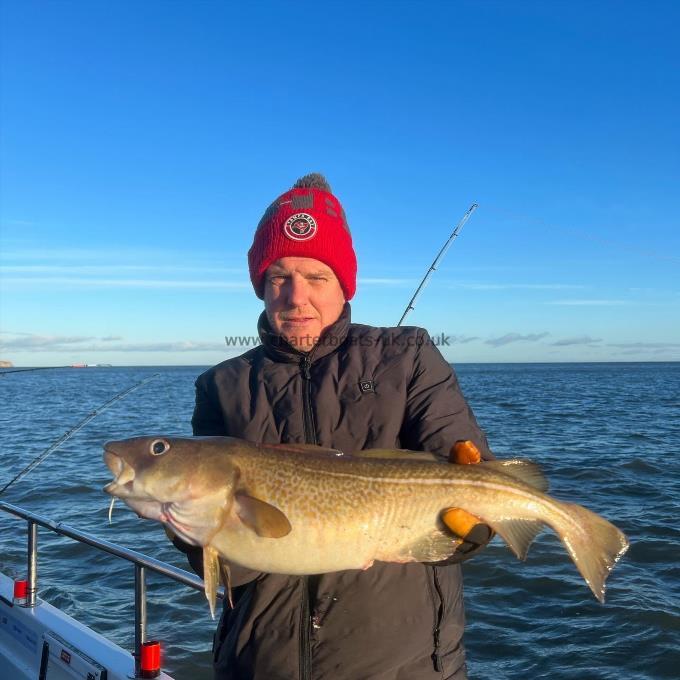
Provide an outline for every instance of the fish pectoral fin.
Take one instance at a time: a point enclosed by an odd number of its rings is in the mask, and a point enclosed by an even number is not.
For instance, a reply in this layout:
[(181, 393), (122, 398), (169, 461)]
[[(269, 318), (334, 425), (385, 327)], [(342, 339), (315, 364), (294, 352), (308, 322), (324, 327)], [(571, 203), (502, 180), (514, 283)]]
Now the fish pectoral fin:
[(530, 545), (543, 526), (543, 523), (535, 520), (515, 519), (504, 519), (491, 521), (484, 520), (495, 532), (499, 534), (519, 559), (523, 560), (526, 558)]
[(506, 460), (501, 460), (483, 461), (481, 464), (484, 468), (491, 469), (512, 477), (529, 485), (542, 492), (547, 492), (549, 487), (548, 482), (539, 465), (530, 461), (519, 459), (508, 459)]
[(291, 524), (285, 514), (275, 507), (266, 502), (253, 497), (243, 492), (237, 492), (235, 496), (236, 502), (236, 513), (242, 522), (259, 536), (267, 538), (280, 538), (287, 535), (292, 529)]
[(405, 562), (439, 562), (445, 560), (453, 555), (461, 544), (462, 540), (454, 536), (444, 529), (436, 528), (431, 532), (420, 538), (412, 544), (407, 546), (394, 558), (390, 558), (390, 561)]
[(402, 449), (366, 449), (368, 450), (357, 451), (350, 454), (354, 457), (378, 459), (402, 459), (420, 462), (433, 462), (444, 463), (444, 461), (439, 459), (431, 453), (413, 451)]
[(209, 604), (212, 618), (215, 621), (215, 616), (217, 592), (219, 577), (219, 559), (217, 551), (210, 546), (203, 547), (203, 560), (204, 576), (205, 594)]

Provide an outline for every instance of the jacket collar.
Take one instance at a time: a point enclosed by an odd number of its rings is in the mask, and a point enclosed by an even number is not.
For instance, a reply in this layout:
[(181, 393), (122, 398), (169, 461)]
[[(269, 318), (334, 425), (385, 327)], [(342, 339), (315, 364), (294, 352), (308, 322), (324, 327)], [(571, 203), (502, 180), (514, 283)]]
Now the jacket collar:
[(258, 334), (267, 355), (275, 361), (284, 362), (298, 362), (307, 355), (312, 363), (323, 357), (328, 355), (337, 350), (347, 337), (351, 320), (351, 311), (350, 304), (346, 302), (340, 316), (337, 321), (326, 329), (322, 334), (319, 341), (309, 353), (302, 352), (287, 342), (283, 337), (272, 330), (265, 311), (263, 311), (258, 320)]

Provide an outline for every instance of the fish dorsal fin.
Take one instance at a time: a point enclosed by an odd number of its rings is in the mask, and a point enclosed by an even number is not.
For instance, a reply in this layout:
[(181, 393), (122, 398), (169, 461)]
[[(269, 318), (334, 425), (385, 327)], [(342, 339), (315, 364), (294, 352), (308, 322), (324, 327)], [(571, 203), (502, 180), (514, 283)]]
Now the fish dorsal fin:
[(237, 492), (235, 496), (236, 504), (236, 512), (241, 521), (259, 536), (267, 538), (280, 538), (290, 533), (292, 528), (290, 522), (283, 512), (266, 502), (253, 497), (244, 492)]
[(481, 465), (486, 468), (495, 470), (530, 485), (540, 491), (545, 492), (548, 490), (548, 481), (537, 464), (530, 461), (519, 459), (510, 459), (506, 460), (500, 460), (484, 461)]
[(410, 460), (416, 462), (437, 462), (442, 463), (444, 462), (432, 454), (425, 452), (419, 452), (401, 449), (370, 449), (355, 452), (351, 454), (354, 457), (377, 459), (393, 459)]
[(406, 459), (414, 461), (445, 462), (430, 453), (406, 450), (404, 449), (370, 449), (352, 452), (351, 454), (346, 454), (341, 451), (342, 450), (308, 444), (297, 443), (293, 444), (285, 444), (263, 445), (263, 448), (275, 449), (283, 452), (306, 453), (320, 455), (327, 455), (335, 458), (344, 457), (378, 459)]
[(303, 453), (327, 455), (335, 457), (340, 457), (344, 455), (342, 451), (336, 449), (309, 444), (299, 443), (294, 443), (292, 444), (285, 444), (261, 445), (262, 448), (269, 449), (273, 449), (285, 452), (298, 453)]
[(219, 576), (219, 560), (217, 551), (212, 546), (205, 546), (203, 549), (203, 563), (205, 591), (205, 595), (210, 607), (212, 619), (215, 620), (215, 615), (217, 591)]

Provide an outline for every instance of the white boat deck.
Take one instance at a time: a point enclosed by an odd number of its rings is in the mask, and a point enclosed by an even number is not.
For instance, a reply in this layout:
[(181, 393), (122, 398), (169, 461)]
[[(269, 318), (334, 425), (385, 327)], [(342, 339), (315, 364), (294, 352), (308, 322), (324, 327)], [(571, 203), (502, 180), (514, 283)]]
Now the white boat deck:
[[(134, 658), (131, 654), (48, 603), (38, 599), (35, 607), (31, 608), (13, 604), (13, 580), (0, 573), (0, 677), (4, 680), (124, 680), (134, 677)], [(160, 679), (172, 680), (171, 676), (161, 672)]]
[[(135, 649), (143, 656), (146, 638), (146, 597), (145, 574), (148, 569), (203, 592), (205, 583), (195, 575), (125, 547), (109, 542), (65, 524), (36, 514), (29, 510), (0, 501), (0, 510), (25, 520), (28, 526), (26, 603), (35, 602), (33, 607), (14, 601), (14, 580), (0, 571), (0, 680), (123, 680), (128, 678), (145, 677), (142, 671), (136, 670), (135, 656), (38, 597), (37, 566), (38, 526), (133, 563), (135, 570)], [(155, 677), (165, 680), (173, 678), (161, 671)], [(224, 598), (224, 590), (220, 587), (217, 596)]]

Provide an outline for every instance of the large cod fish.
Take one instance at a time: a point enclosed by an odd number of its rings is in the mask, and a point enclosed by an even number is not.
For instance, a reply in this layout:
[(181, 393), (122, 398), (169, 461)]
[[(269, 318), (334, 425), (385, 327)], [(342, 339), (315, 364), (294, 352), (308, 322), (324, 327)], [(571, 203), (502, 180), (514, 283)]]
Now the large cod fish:
[(299, 575), (368, 568), (377, 560), (389, 562), (439, 562), (451, 557), (461, 541), (442, 522), (442, 514), (449, 508), (460, 508), (478, 517), (502, 537), (517, 557), (524, 560), (531, 542), (544, 524), (550, 526), (558, 535), (595, 597), (603, 603), (607, 574), (629, 546), (625, 535), (608, 521), (581, 506), (559, 501), (546, 494), (547, 483), (537, 465), (521, 460), (490, 461), (474, 465), (456, 465), (440, 462), (429, 454), (408, 451), (374, 450), (351, 454), (309, 445), (262, 445), (227, 437), (182, 438), (155, 436), (107, 442), (103, 458), (115, 477), (103, 490), (122, 500), (141, 516), (164, 523), (185, 542), (203, 547), (206, 593), (213, 615), (219, 572), (219, 557), (247, 568), (263, 572)]

